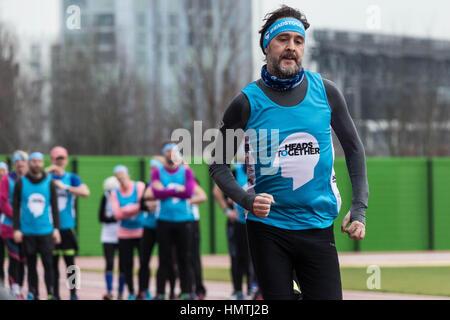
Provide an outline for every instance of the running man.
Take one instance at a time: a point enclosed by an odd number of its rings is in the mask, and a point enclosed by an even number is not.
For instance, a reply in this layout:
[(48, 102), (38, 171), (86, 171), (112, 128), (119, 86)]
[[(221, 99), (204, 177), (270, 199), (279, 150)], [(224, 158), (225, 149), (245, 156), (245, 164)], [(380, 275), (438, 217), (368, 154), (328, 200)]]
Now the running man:
[[(1, 225), (4, 218), (0, 206), (0, 287), (5, 285), (4, 284), (5, 275), (4, 268), (5, 247), (5, 243), (1, 234)], [(4, 176), (8, 175), (9, 168), (7, 164), (4, 162), (0, 162), (0, 181), (2, 180)]]
[(12, 159), (14, 170), (2, 178), (0, 185), (0, 210), (3, 214), (0, 226), (1, 230), (0, 236), (4, 239), (8, 253), (8, 275), (11, 294), (13, 296), (17, 299), (23, 299), (22, 287), (23, 285), (26, 259), (22, 244), (15, 242), (14, 238), (13, 221), (13, 193), (16, 182), (28, 173), (28, 153), (19, 150), (14, 152)]
[(60, 217), (57, 205), (57, 193), (55, 184), (50, 177), (43, 171), (44, 157), (42, 153), (33, 153), (28, 157), (29, 172), (23, 177), (16, 182), (13, 194), (13, 217), (14, 239), (17, 243), (23, 243), (24, 249), (26, 256), (28, 275), (28, 300), (39, 300), (39, 295), (37, 265), (37, 254), (39, 253), (44, 268), (46, 289), (47, 288), (48, 300), (55, 300), (56, 298), (53, 293), (54, 287), (54, 273), (52, 261), (52, 255), (55, 245), (61, 242), (59, 230), (60, 224)]
[[(99, 212), (99, 220), (102, 224), (101, 239), (105, 261), (105, 278), (107, 293), (103, 296), (103, 300), (112, 300), (114, 299), (112, 294), (113, 288), (114, 263), (115, 255), (119, 248), (118, 245), (118, 234), (119, 222), (114, 217), (111, 202), (111, 193), (119, 188), (120, 185), (116, 177), (113, 176), (106, 179), (103, 184), (103, 188), (105, 192), (101, 199), (101, 202)], [(125, 282), (124, 274), (122, 270), (119, 270), (118, 289), (118, 294), (117, 299), (122, 301)]]
[(181, 293), (181, 299), (192, 299), (191, 254), (192, 212), (189, 207), (188, 199), (192, 197), (194, 189), (194, 175), (191, 169), (185, 167), (182, 163), (182, 157), (176, 144), (169, 142), (164, 145), (162, 149), (162, 153), (165, 159), (164, 167), (153, 170), (151, 178), (152, 191), (155, 198), (160, 200), (160, 208), (157, 220), (157, 235), (159, 258), (159, 265), (157, 279), (157, 299), (165, 299), (165, 286), (168, 279), (172, 261), (171, 257), (172, 253), (172, 247), (175, 247), (180, 279)]
[[(52, 165), (45, 170), (54, 181), (57, 188), (58, 202), (58, 207), (60, 214), (61, 229), (60, 227), (61, 243), (55, 247), (53, 255), (53, 268), (55, 273), (54, 292), (56, 299), (60, 299), (59, 284), (59, 259), (60, 253), (63, 255), (66, 267), (75, 265), (75, 257), (78, 250), (78, 245), (76, 236), (73, 230), (76, 226), (76, 216), (75, 203), (77, 197), (87, 198), (90, 194), (89, 189), (76, 174), (64, 171), (68, 163), (68, 153), (65, 148), (58, 146), (52, 149), (50, 153), (51, 161)], [(70, 291), (70, 300), (78, 300), (75, 286), (71, 286)], [(67, 274), (68, 279), (73, 278), (73, 273), (76, 271), (74, 270)]]
[[(324, 79), (317, 73), (304, 71), (302, 64), (306, 35), (309, 24), (301, 12), (286, 5), (266, 15), (265, 23), (261, 31), (260, 44), (268, 64), (263, 66), (260, 79), (250, 84), (234, 99), (224, 115), (220, 130), (224, 139), (223, 147), (227, 145), (226, 130), (245, 129), (245, 149), (249, 189), (246, 193), (230, 172), (226, 148), (222, 149), (224, 157), (211, 161), (210, 174), (220, 188), (237, 203), (249, 211), (247, 218), (247, 230), (250, 249), (258, 282), (264, 299), (295, 299), (293, 292), (293, 271), (295, 270), (304, 299), (343, 299), (339, 266), (333, 231), (333, 223), (340, 209), (340, 198), (333, 169), (334, 157), (331, 129), (335, 132), (343, 148), (353, 189), (352, 205), (340, 228), (353, 239), (358, 240), (365, 238), (365, 215), (368, 199), (368, 189), (364, 148), (348, 111), (344, 97), (333, 82)], [(236, 153), (237, 147), (236, 143), (231, 153)]]
[[(123, 271), (128, 289), (129, 293), (128, 300), (136, 300), (134, 288), (133, 274), (134, 260), (134, 249), (137, 249), (140, 258), (141, 239), (143, 235), (141, 201), (145, 190), (145, 186), (144, 182), (135, 182), (130, 179), (128, 168), (122, 165), (119, 165), (114, 168), (114, 174), (119, 182), (120, 187), (111, 193), (111, 204), (114, 217), (120, 224), (118, 229), (119, 247), (119, 269)], [(139, 277), (142, 277), (142, 264), (140, 261)]]

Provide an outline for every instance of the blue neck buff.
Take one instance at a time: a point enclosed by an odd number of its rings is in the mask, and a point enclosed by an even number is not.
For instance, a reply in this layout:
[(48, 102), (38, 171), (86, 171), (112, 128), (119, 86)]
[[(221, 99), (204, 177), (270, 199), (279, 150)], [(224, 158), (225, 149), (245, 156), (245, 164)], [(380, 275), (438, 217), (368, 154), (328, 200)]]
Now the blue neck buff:
[(304, 69), (301, 70), (295, 77), (286, 79), (280, 79), (275, 76), (271, 75), (267, 70), (267, 65), (263, 65), (261, 73), (261, 79), (265, 85), (273, 89), (280, 91), (285, 91), (296, 87), (303, 81), (304, 77)]

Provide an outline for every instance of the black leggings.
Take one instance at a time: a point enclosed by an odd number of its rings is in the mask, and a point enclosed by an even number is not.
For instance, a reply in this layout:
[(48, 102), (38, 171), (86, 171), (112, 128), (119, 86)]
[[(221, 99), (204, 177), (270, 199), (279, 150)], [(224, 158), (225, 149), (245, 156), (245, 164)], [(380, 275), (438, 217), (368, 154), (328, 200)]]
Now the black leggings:
[[(118, 244), (112, 243), (103, 243), (103, 249), (105, 261), (105, 272), (113, 272), (114, 268), (114, 264), (115, 252), (119, 250)], [(121, 269), (120, 272), (122, 271)]]
[[(127, 285), (129, 293), (135, 295), (134, 286), (133, 276), (134, 264), (134, 249), (136, 249), (140, 258), (141, 238), (134, 238), (132, 239), (119, 239), (119, 269), (123, 271), (125, 277), (125, 281)], [(142, 269), (140, 266), (139, 272), (139, 276), (141, 279)]]
[(156, 229), (144, 228), (143, 237), (141, 240), (141, 260), (140, 265), (139, 288), (139, 292), (143, 292), (148, 291), (151, 272), (150, 267), (150, 263), (151, 257), (156, 241)]
[(192, 274), (191, 267), (191, 256), (192, 222), (168, 222), (159, 220), (157, 226), (157, 233), (159, 257), (159, 265), (157, 279), (157, 294), (164, 294), (166, 281), (169, 280), (170, 272), (171, 268), (173, 268), (172, 248), (174, 245), (176, 253), (178, 270), (180, 278), (181, 293), (191, 294), (192, 290), (192, 282), (191, 278)]
[(258, 222), (247, 220), (248, 237), (251, 254), (260, 289), (265, 300), (287, 300), (298, 299), (293, 293), (293, 270), (296, 272), (304, 300), (342, 300), (342, 291), (339, 264), (334, 238), (333, 226), (325, 229), (295, 230), (287, 230), (274, 227)]
[(23, 240), (24, 248), (26, 256), (28, 276), (28, 291), (34, 295), (35, 299), (37, 299), (39, 295), (38, 279), (37, 268), (37, 253), (39, 253), (44, 267), (44, 277), (48, 295), (53, 295), (54, 281), (54, 273), (52, 260), (54, 245), (52, 234), (44, 236), (30, 236), (24, 235)]
[(8, 269), (8, 274), (9, 282), (10, 286), (17, 284), (21, 287), (23, 286), (25, 270), (25, 264), (26, 262), (24, 249), (22, 244), (17, 243), (12, 239), (4, 239), (7, 249), (9, 262)]
[(228, 245), (231, 261), (231, 272), (234, 291), (242, 291), (242, 283), (244, 275), (246, 275), (247, 281), (247, 293), (250, 293), (252, 284), (256, 282), (253, 268), (250, 257), (247, 236), (246, 225), (236, 222), (233, 223), (228, 220), (227, 227), (227, 235)]

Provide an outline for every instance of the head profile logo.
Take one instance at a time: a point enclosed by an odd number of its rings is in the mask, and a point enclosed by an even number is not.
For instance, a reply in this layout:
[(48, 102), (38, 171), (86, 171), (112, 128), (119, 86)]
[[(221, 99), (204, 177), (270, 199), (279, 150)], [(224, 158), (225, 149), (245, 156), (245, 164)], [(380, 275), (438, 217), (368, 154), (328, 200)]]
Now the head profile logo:
[(284, 178), (293, 178), (293, 191), (303, 186), (314, 178), (314, 170), (320, 159), (320, 147), (315, 137), (307, 133), (296, 133), (287, 137), (280, 145), (275, 156), (273, 164), (274, 167), (281, 167), (281, 176)]
[(43, 214), (44, 212), (45, 205), (46, 201), (43, 195), (35, 193), (28, 198), (28, 202), (27, 204), (28, 208), (35, 218), (37, 218)]

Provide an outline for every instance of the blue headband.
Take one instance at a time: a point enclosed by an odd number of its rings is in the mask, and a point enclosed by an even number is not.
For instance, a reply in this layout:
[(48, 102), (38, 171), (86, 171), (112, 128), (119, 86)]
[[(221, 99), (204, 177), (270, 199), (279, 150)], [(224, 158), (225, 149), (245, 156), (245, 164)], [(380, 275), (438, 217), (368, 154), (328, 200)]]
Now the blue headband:
[(162, 162), (158, 160), (154, 159), (153, 159), (149, 162), (149, 166), (157, 167), (158, 168), (162, 168), (163, 166)]
[(113, 171), (115, 175), (117, 172), (121, 172), (122, 171), (128, 174), (129, 174), (129, 172), (128, 168), (123, 165), (117, 165), (114, 169)]
[(163, 147), (162, 152), (163, 154), (169, 150), (176, 149), (178, 152), (178, 146), (174, 143), (169, 143), (167, 144)]
[(0, 162), (0, 169), (4, 169), (8, 170), (8, 165), (4, 162)]
[(44, 156), (43, 154), (39, 152), (34, 152), (36, 153), (33, 153), (29, 156), (28, 161), (30, 161), (36, 159), (40, 160), (44, 160)]
[(300, 20), (293, 18), (287, 18), (276, 21), (267, 29), (267, 31), (264, 36), (263, 43), (264, 50), (273, 38), (280, 33), (289, 31), (296, 32), (300, 34), (305, 38), (306, 33), (305, 28), (303, 24)]
[(13, 156), (12, 163), (14, 164), (15, 162), (20, 160), (25, 161), (24, 157), (20, 154), (17, 154)]

